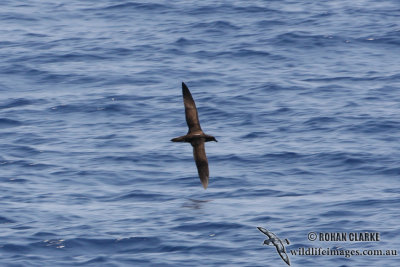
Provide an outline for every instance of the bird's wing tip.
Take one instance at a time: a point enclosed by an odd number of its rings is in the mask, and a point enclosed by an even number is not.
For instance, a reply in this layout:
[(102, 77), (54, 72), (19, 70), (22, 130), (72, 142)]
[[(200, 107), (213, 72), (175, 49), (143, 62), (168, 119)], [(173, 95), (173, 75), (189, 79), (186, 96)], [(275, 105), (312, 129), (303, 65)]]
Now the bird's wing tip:
[(268, 230), (262, 227), (257, 227), (257, 229), (266, 235), (268, 235)]

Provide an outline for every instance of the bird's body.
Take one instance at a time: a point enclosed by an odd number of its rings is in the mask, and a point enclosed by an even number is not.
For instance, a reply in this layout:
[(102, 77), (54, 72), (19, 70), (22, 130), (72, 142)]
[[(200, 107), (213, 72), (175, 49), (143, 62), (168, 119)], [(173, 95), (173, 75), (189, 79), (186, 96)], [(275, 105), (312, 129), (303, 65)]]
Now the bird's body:
[(199, 176), (203, 186), (206, 189), (208, 185), (209, 175), (208, 161), (206, 156), (205, 147), (205, 142), (213, 141), (218, 142), (213, 136), (205, 134), (202, 130), (200, 126), (197, 109), (195, 103), (191, 94), (185, 83), (182, 83), (182, 91), (185, 109), (186, 121), (189, 129), (186, 135), (171, 139), (171, 141), (176, 142), (188, 142), (192, 145), (193, 149), (193, 154), (196, 164), (198, 171)]

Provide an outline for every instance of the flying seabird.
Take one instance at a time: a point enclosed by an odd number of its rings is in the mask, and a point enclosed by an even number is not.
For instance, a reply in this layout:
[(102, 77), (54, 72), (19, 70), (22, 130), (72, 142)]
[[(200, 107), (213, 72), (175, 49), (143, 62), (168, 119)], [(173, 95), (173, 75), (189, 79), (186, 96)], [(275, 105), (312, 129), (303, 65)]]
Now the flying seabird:
[(176, 142), (188, 142), (192, 144), (193, 150), (194, 160), (195, 160), (201, 182), (205, 190), (207, 188), (209, 179), (209, 174), (208, 161), (206, 156), (205, 147), (205, 142), (212, 141), (218, 142), (213, 136), (205, 134), (202, 130), (199, 122), (197, 109), (195, 103), (191, 94), (186, 84), (182, 82), (182, 89), (183, 99), (185, 110), (186, 121), (189, 129), (186, 135), (171, 139), (171, 141)]
[[(260, 231), (269, 237), (269, 239), (265, 240), (264, 240), (263, 244), (268, 245), (273, 245), (275, 246), (278, 253), (284, 262), (285, 261), (290, 267), (290, 261), (288, 255), (287, 255), (285, 246), (283, 244), (282, 240), (280, 239), (273, 233), (264, 228), (260, 227), (257, 227), (259, 230)], [(287, 239), (285, 239), (285, 241), (288, 245), (289, 244), (289, 240)]]

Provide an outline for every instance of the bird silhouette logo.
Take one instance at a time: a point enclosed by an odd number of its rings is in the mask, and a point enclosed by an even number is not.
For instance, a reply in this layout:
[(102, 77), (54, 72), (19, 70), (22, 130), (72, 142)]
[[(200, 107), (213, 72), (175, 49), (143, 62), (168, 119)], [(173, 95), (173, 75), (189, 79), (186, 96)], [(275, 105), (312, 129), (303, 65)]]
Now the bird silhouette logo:
[[(283, 244), (282, 240), (279, 238), (273, 233), (264, 228), (260, 227), (257, 227), (259, 231), (260, 231), (266, 235), (267, 237), (268, 235), (268, 239), (264, 240), (263, 244), (266, 245), (274, 245), (278, 253), (284, 262), (288, 264), (290, 267), (290, 261), (288, 255), (287, 255), (285, 246)], [(285, 243), (289, 245), (290, 243), (288, 239), (284, 239)]]

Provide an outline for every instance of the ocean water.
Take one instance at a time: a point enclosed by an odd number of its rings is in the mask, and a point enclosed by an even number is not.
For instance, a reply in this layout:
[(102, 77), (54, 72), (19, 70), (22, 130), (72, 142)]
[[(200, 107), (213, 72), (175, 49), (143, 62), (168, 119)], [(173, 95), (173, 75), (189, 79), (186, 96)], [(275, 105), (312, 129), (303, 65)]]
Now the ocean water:
[[(257, 230), (258, 226), (268, 229), (279, 237), (290, 241), (286, 248), (292, 266), (398, 266), (400, 256), (326, 256), (294, 255), (289, 251), (313, 248), (352, 250), (400, 250), (400, 63), (400, 6), (397, 0), (317, 1), (292, 0), (274, 1), (128, 1), (2, 0), (0, 7), (0, 266), (286, 266), (273, 246), (261, 245), (266, 236)], [(170, 142), (172, 138), (187, 132), (181, 93), (182, 80), (188, 85), (196, 102), (203, 130), (220, 141), (206, 144), (210, 173), (209, 189), (204, 190), (199, 180), (190, 145)], [(309, 232), (322, 233), (378, 232), (380, 242), (308, 241)]]

